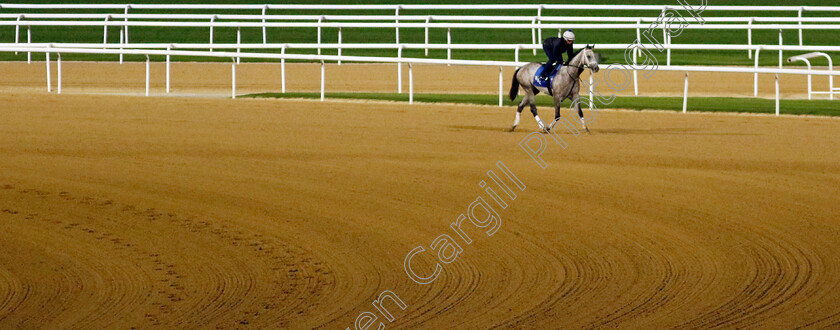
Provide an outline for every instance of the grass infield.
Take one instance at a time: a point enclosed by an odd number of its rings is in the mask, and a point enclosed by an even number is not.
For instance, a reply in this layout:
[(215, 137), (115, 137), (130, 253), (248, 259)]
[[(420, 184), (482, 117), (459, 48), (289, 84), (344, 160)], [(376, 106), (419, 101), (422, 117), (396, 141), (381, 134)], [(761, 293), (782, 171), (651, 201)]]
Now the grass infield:
[[(774, 99), (751, 98), (714, 97), (689, 97), (688, 102), (688, 111), (713, 112), (766, 113), (771, 114), (775, 113), (775, 103)], [(604, 108), (640, 110), (670, 110), (681, 111), (683, 99), (679, 97), (623, 97), (617, 97), (610, 105), (596, 104), (597, 107)], [(840, 116), (840, 106), (837, 101), (823, 100), (780, 100), (780, 106), (782, 114)], [(487, 105), (498, 105), (498, 95), (478, 94), (423, 94), (415, 93), (413, 101), (432, 103), (457, 103)], [(326, 93), (325, 98), (342, 99), (380, 100), (403, 102), (408, 102), (408, 94), (384, 93)], [(320, 98), (320, 93), (259, 93), (244, 95), (240, 97), (265, 98)], [(537, 99), (537, 106), (552, 107), (552, 99), (541, 94)], [(504, 106), (514, 106), (521, 100), (520, 96), (515, 102), (504, 98)], [(565, 101), (563, 106), (570, 106), (570, 101)]]
[[(130, 27), (131, 43), (208, 43), (209, 28)], [(531, 43), (531, 30), (455, 29), (452, 36), (452, 43), (468, 44), (473, 43), (524, 44)], [(672, 65), (754, 65), (753, 60), (748, 58), (746, 51), (677, 51), (672, 51)], [(32, 30), (32, 42), (65, 42), (98, 43), (103, 41), (103, 27), (52, 27), (34, 26)], [(674, 44), (747, 44), (747, 33), (743, 30), (685, 30), (680, 36), (673, 39)], [(630, 44), (636, 39), (635, 30), (591, 30), (581, 29), (575, 31), (581, 45), (605, 43)], [(347, 28), (343, 30), (343, 43), (394, 43), (395, 29)], [(317, 39), (317, 30), (313, 28), (267, 28), (267, 41), (271, 43), (314, 43)], [(403, 10), (400, 15), (536, 15), (530, 10), (489, 11), (485, 10)], [(659, 14), (651, 11), (555, 10), (544, 10), (542, 16), (638, 16), (653, 17)], [(453, 59), (491, 60), (514, 60), (514, 51), (484, 50), (453, 50)], [(803, 31), (803, 44), (808, 45), (834, 45), (840, 37), (839, 30), (807, 31)], [(146, 13), (259, 14), (259, 11), (205, 10), (134, 10), (133, 13)], [(731, 11), (704, 12), (707, 16), (796, 16), (795, 12)], [(660, 1), (638, 0), (573, 0), (565, 3), (611, 4), (678, 4), (676, 0)], [(354, 11), (294, 10), (285, 14), (336, 14), (344, 15), (363, 14), (394, 14), (389, 11)], [(424, 43), (424, 28), (406, 28), (399, 31), (402, 43)], [(753, 44), (778, 44), (778, 31), (754, 30)], [(397, 55), (397, 50), (351, 50), (343, 50), (343, 55), (392, 57)], [(236, 43), (236, 28), (216, 28), (214, 43)], [(790, 5), (790, 3), (778, 0), (729, 0), (725, 5)], [(262, 43), (262, 30), (259, 28), (242, 28), (242, 43)], [(115, 61), (118, 57), (86, 54), (67, 54), (63, 57), (68, 60), (94, 60)], [(255, 3), (291, 3), (278, 0), (252, 1), (222, 1), (182, 0), (178, 3), (219, 3), (232, 4)], [(624, 58), (623, 50), (599, 50), (604, 56), (603, 62), (622, 62)], [(430, 29), (430, 43), (446, 43), (446, 29)], [(14, 27), (4, 25), (0, 30), (0, 42), (14, 42)], [(321, 41), (328, 43), (337, 42), (337, 28), (323, 28)], [(535, 54), (527, 51), (519, 53), (521, 61), (545, 61), (541, 50)], [(319, 0), (315, 1), (294, 1), (293, 3), (328, 4), (352, 4), (360, 2), (349, 0)], [(785, 44), (791, 45), (798, 44), (798, 31), (786, 29), (783, 33)], [(802, 0), (796, 5), (837, 5), (837, 0)], [(760, 57), (760, 65), (769, 66), (778, 63), (778, 57), (770, 52)], [(26, 60), (25, 54), (0, 52), (0, 60)], [(480, 3), (531, 4), (540, 2), (516, 0), (485, 0)], [(108, 41), (115, 44), (119, 38), (119, 27), (108, 28)], [(426, 58), (423, 50), (404, 50), (403, 57)], [(364, 2), (370, 4), (400, 4), (408, 2), (400, 0), (375, 0)], [(425, 4), (459, 4), (464, 2), (452, 0), (426, 0)], [(428, 58), (446, 58), (446, 50), (430, 50)], [(805, 17), (836, 16), (834, 12), (806, 12)], [(14, 1), (20, 3), (33, 2), (90, 3), (91, 1), (70, 0), (66, 1)], [(47, 12), (94, 12), (70, 10), (28, 10), (24, 13)], [(175, 60), (228, 61), (216, 58), (172, 59)], [(555, 29), (543, 29), (543, 38), (557, 34)], [(146, 56), (125, 56), (128, 61), (144, 61)], [(293, 50), (288, 53), (315, 54), (316, 50)], [(665, 63), (665, 54), (655, 52), (660, 63)], [(0, 8), (0, 13), (22, 13), (14, 10)], [(147, 0), (142, 3), (170, 3), (169, 1)], [(100, 13), (121, 13), (122, 10), (101, 10)], [(337, 50), (323, 50), (324, 55), (335, 55)], [(832, 52), (835, 62), (840, 62), (840, 53)], [(135, 2), (114, 0), (108, 3), (126, 3)], [(21, 29), (21, 40), (25, 40), (25, 29)], [(153, 61), (160, 61), (164, 57), (152, 57)], [(281, 52), (277, 49), (258, 52)], [(267, 14), (284, 14), (278, 10)], [(792, 56), (793, 52), (786, 52), (784, 56)], [(815, 65), (825, 65), (820, 59)], [(797, 67), (804, 63), (792, 63)]]

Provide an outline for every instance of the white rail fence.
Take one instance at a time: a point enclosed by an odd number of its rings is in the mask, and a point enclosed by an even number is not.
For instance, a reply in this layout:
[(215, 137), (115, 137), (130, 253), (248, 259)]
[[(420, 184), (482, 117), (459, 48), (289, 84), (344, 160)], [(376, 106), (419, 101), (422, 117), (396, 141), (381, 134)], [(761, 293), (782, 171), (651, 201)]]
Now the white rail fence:
[[(397, 49), (397, 63), (401, 64), (402, 51), (406, 49), (414, 49), (479, 50), (513, 50), (514, 62), (520, 62), (519, 56), (520, 50), (540, 48), (540, 45), (475, 44), (402, 44), (398, 45), (390, 44), (185, 44), (169, 43), (106, 44), (90, 43), (83, 44), (73, 43), (33, 43), (24, 45), (28, 47), (77, 48), (132, 49), (164, 49), (168, 50), (185, 49), (234, 49), (239, 53), (244, 49), (280, 49), (282, 54), (291, 49), (338, 49), (338, 56), (341, 56), (341, 49)], [(728, 45), (706, 44), (670, 44), (659, 46), (671, 50), (750, 50), (755, 51), (755, 69), (759, 68), (760, 50), (779, 51), (779, 69), (783, 66), (783, 51), (817, 51), (828, 59), (828, 70), (833, 72), (833, 64), (831, 58), (823, 52), (840, 52), (840, 46), (822, 46)], [(812, 94), (828, 94), (830, 99), (834, 99), (834, 94), (840, 94), (840, 90), (834, 89), (833, 76), (829, 76), (829, 90), (825, 92), (812, 92), (809, 77), (809, 100)], [(595, 49), (607, 49), (618, 50), (627, 48), (626, 44), (598, 44)], [(402, 65), (397, 65), (397, 88), (398, 93), (403, 93), (402, 78)], [(285, 92), (285, 61), (281, 58), (282, 84), (282, 91)], [(633, 83), (635, 95), (639, 95), (638, 88), (638, 73), (634, 71)], [(758, 74), (754, 73), (754, 96), (758, 96)], [(10, 43), (0, 43), (0, 47), (12, 47), (21, 45)], [(666, 66), (671, 66), (670, 51), (668, 53)], [(648, 49), (652, 49), (656, 46), (649, 44), (641, 44)], [(634, 53), (633, 62), (637, 65), (638, 55)], [(805, 60), (809, 70), (811, 70), (810, 61)], [(170, 59), (168, 55), (166, 59), (168, 66)], [(447, 60), (451, 60), (451, 56), (447, 56)], [(341, 65), (341, 59), (336, 62)], [(801, 57), (795, 56), (796, 61)], [(788, 59), (789, 64), (794, 60)]]
[[(561, 24), (553, 23), (540, 24), (532, 21), (527, 23), (439, 23), (427, 21), (418, 23), (402, 22), (397, 23), (383, 22), (327, 22), (321, 18), (316, 22), (217, 22), (213, 16), (208, 22), (198, 21), (110, 21), (107, 15), (103, 21), (55, 20), (27, 20), (28, 14), (17, 14), (14, 21), (10, 20), (0, 21), (0, 26), (15, 26), (15, 41), (19, 40), (20, 26), (27, 26), (27, 32), (31, 33), (30, 26), (103, 26), (103, 41), (107, 41), (107, 27), (120, 27), (122, 34), (120, 42), (129, 43), (128, 27), (204, 27), (209, 29), (210, 43), (213, 43), (213, 29), (221, 27), (241, 29), (242, 28), (262, 28), (263, 32), (262, 36), (265, 44), (267, 39), (266, 28), (317, 28), (319, 38), (323, 28), (387, 28), (400, 29), (411, 28), (424, 29), (426, 41), (428, 39), (429, 29), (445, 29), (449, 35), (452, 29), (523, 29), (532, 30), (532, 43), (537, 44), (541, 37), (536, 36), (534, 31), (541, 34), (542, 29), (555, 29), (559, 32), (565, 29), (610, 29), (635, 30), (640, 37), (643, 29), (651, 31), (651, 25), (644, 23), (640, 17), (630, 23), (565, 23)], [(840, 18), (813, 19), (820, 22), (812, 24), (752, 24), (754, 20), (739, 24), (688, 24), (681, 27), (685, 29), (712, 30), (745, 30), (748, 36), (748, 43), (752, 43), (752, 30), (840, 30), (840, 24), (821, 24), (825, 23), (840, 23)], [(667, 33), (669, 25), (660, 23), (664, 38), (669, 39)], [(177, 17), (177, 15), (158, 15), (160, 19)], [(400, 44), (399, 34), (395, 34), (395, 43)], [(744, 22), (741, 20), (733, 20), (733, 22)], [(799, 44), (802, 45), (801, 32)]]
[[(216, 22), (212, 20), (208, 22), (131, 21), (116, 22), (107, 20), (103, 21), (40, 21), (24, 20), (25, 15), (19, 15), (15, 21), (0, 21), (0, 26), (15, 26), (15, 44), (19, 43), (21, 26), (27, 26), (27, 43), (31, 43), (31, 26), (103, 26), (103, 43), (107, 45), (107, 27), (112, 26), (121, 27), (119, 44), (128, 44), (128, 26), (174, 27), (210, 27), (210, 44), (213, 45), (213, 27), (228, 27), (237, 29), (237, 43), (241, 43), (241, 28), (246, 27), (261, 27), (263, 34), (263, 42), (266, 43), (266, 27), (317, 27), (317, 43), (321, 44), (321, 28), (337, 28), (339, 45), (342, 39), (342, 28), (397, 28), (424, 28), (426, 35), (424, 48), (427, 55), (430, 48), (428, 33), (429, 28), (447, 29), (447, 44), (452, 44), (452, 28), (465, 29), (532, 29), (532, 45), (528, 47), (536, 54), (538, 47), (533, 31), (538, 30), (541, 34), (542, 28), (557, 29), (559, 34), (563, 29), (570, 28), (593, 29), (635, 29), (637, 40), (642, 40), (642, 29), (647, 28), (646, 33), (650, 32), (650, 25), (642, 24), (639, 18), (636, 23), (608, 24), (577, 23), (571, 24), (537, 24), (533, 23), (519, 24), (478, 23), (410, 23), (346, 22), (267, 22)], [(748, 24), (689, 24), (681, 27), (687, 29), (718, 30), (747, 29), (749, 37), (747, 48), (749, 57), (756, 51), (756, 67), (758, 63), (758, 52), (762, 46), (752, 49), (752, 30), (778, 30), (779, 46), (783, 45), (783, 30), (840, 30), (840, 24), (810, 24), (806, 25), (776, 24), (753, 25), (751, 20)], [(668, 25), (662, 24), (662, 45), (667, 49), (666, 62), (670, 66), (672, 49), (681, 49), (672, 47), (671, 34), (668, 29)], [(782, 66), (783, 49), (779, 47), (779, 66)], [(399, 42), (399, 33), (396, 38), (398, 50), (404, 49)], [(451, 59), (452, 48), (447, 48), (447, 59)], [(633, 59), (639, 56), (639, 50), (634, 48)], [(317, 54), (321, 54), (322, 47), (317, 47)], [(651, 35), (645, 35), (648, 39), (657, 38)], [(28, 61), (31, 61), (31, 53), (27, 53)], [(833, 99), (833, 89), (828, 93)], [(159, 15), (167, 18), (173, 15)], [(812, 50), (829, 50), (821, 49), (808, 49)], [(119, 59), (122, 63), (122, 53)], [(637, 75), (634, 71), (634, 81)], [(802, 41), (800, 32), (800, 45)]]
[[(106, 49), (13, 47), (0, 47), (0, 51), (7, 52), (28, 52), (45, 53), (48, 93), (52, 88), (51, 79), (50, 54), (54, 52), (57, 56), (57, 92), (61, 94), (62, 80), (61, 53), (92, 54), (123, 54), (146, 55), (145, 94), (150, 95), (150, 56), (186, 56), (231, 58), (231, 97), (236, 98), (236, 58), (241, 57), (248, 58), (267, 59), (321, 61), (321, 82), (320, 86), (321, 100), (325, 100), (325, 61), (343, 61), (389, 63), (409, 63), (409, 103), (413, 103), (413, 63), (487, 66), (499, 68), (499, 106), (503, 106), (503, 96), (504, 86), (503, 67), (516, 67), (526, 64), (521, 62), (458, 60), (426, 59), (422, 58), (399, 58), (348, 56), (256, 53), (165, 50), (131, 49)], [(721, 67), (697, 66), (660, 66), (656, 70), (686, 72), (684, 103), (683, 113), (687, 111), (688, 72), (709, 72), (764, 73), (775, 74), (776, 81), (775, 98), (776, 115), (780, 115), (779, 100), (779, 91), (778, 74), (785, 74), (840, 76), (840, 72), (821, 70), (761, 68)], [(627, 67), (619, 65), (604, 65), (604, 70), (619, 69), (627, 70)], [(167, 91), (169, 87), (170, 65), (167, 61)], [(592, 101), (593, 90), (589, 89), (589, 94)], [(593, 78), (590, 74), (590, 87)], [(636, 71), (635, 67), (630, 69)]]
[[(27, 10), (60, 9), (91, 10), (118, 10), (123, 13), (105, 14), (65, 13), (61, 14), (19, 13), (0, 13), (0, 26), (15, 26), (14, 44), (0, 44), (0, 51), (26, 52), (31, 63), (31, 52), (44, 52), (49, 65), (49, 54), (56, 53), (58, 57), (58, 89), (61, 89), (61, 53), (114, 54), (121, 58), (127, 54), (146, 56), (146, 95), (149, 93), (149, 56), (166, 56), (166, 92), (170, 89), (170, 56), (222, 57), (232, 59), (232, 96), (235, 97), (235, 70), (240, 58), (274, 59), (281, 61), (282, 89), (285, 93), (285, 60), (321, 61), (321, 97), (324, 97), (324, 61), (386, 62), (398, 64), (398, 92), (402, 93), (402, 63), (407, 63), (409, 70), (409, 101), (413, 101), (413, 63), (500, 66), (499, 105), (503, 104), (501, 67), (521, 65), (519, 54), (521, 50), (539, 51), (543, 29), (556, 29), (559, 33), (566, 29), (610, 29), (635, 30), (638, 41), (642, 40), (643, 30), (648, 38), (654, 38), (650, 22), (657, 22), (657, 17), (615, 17), (543, 16), (544, 10), (637, 10), (663, 13), (668, 10), (687, 10), (680, 6), (657, 5), (255, 5), (106, 4), (0, 4), (0, 9)], [(809, 59), (819, 55), (808, 54), (791, 57), (787, 62), (804, 61), (809, 69), (782, 69), (783, 51), (838, 52), (840, 46), (803, 46), (803, 30), (840, 30), (840, 17), (802, 17), (805, 12), (840, 12), (840, 6), (703, 6), (688, 8), (689, 14), (720, 11), (742, 11), (788, 13), (797, 17), (708, 17), (704, 14), (702, 20), (707, 24), (687, 24), (683, 29), (716, 30), (745, 30), (747, 35), (747, 45), (716, 45), (672, 44), (666, 25), (662, 24), (662, 43), (655, 45), (666, 51), (666, 66), (660, 66), (661, 71), (686, 71), (684, 104), (687, 100), (688, 72), (738, 72), (754, 74), (754, 95), (758, 95), (758, 73), (774, 73), (776, 77), (776, 110), (778, 115), (778, 74), (808, 74), (808, 94), (828, 94), (831, 99), (840, 90), (833, 87), (834, 66), (827, 54), (829, 70), (812, 70)], [(755, 51), (755, 68), (688, 66), (671, 66), (671, 50), (746, 50), (750, 59)], [(138, 44), (129, 42), (129, 30), (131, 26), (164, 27), (203, 27), (209, 29), (209, 44)], [(32, 43), (32, 26), (103, 26), (103, 44)], [(531, 30), (531, 44), (499, 45), (452, 44), (452, 29), (500, 29)], [(395, 29), (395, 42), (386, 44), (342, 44), (342, 28), (372, 28)], [(317, 44), (268, 44), (267, 30), (273, 28), (317, 28)], [(452, 60), (452, 49), (488, 49), (513, 50), (514, 62)], [(536, 15), (510, 16), (451, 15), (400, 15), (410, 10), (504, 10), (535, 11)], [(393, 11), (393, 15), (288, 15), (293, 10), (352, 10)], [(232, 10), (255, 11), (260, 14), (157, 14), (135, 13), (144, 10)], [(397, 57), (376, 57), (342, 56), (342, 49), (397, 49)], [(424, 49), (427, 56), (429, 49), (447, 49), (447, 60), (435, 59), (404, 58), (401, 53), (406, 49)], [(779, 30), (779, 45), (752, 45), (752, 30)], [(237, 44), (214, 44), (214, 29), (223, 27), (237, 29)], [(424, 44), (408, 44), (400, 42), (400, 29), (424, 29)], [(759, 68), (760, 50), (779, 51), (779, 69)], [(242, 28), (262, 28), (262, 44), (242, 44)], [(812, 92), (810, 79), (813, 74), (829, 76), (829, 91)], [(446, 30), (447, 44), (430, 44), (429, 29)], [(782, 30), (797, 30), (799, 46), (784, 45)], [(322, 43), (322, 32), (324, 28), (338, 29), (337, 43)], [(108, 27), (120, 28), (119, 44), (108, 44)], [(241, 49), (279, 49), (281, 54), (245, 53)], [(317, 55), (286, 54), (288, 49), (316, 49)], [(627, 44), (599, 44), (598, 49), (627, 49)], [(321, 56), (321, 49), (338, 49), (338, 56)], [(633, 70), (634, 93), (638, 95), (638, 70)], [(631, 62), (636, 64), (641, 52), (634, 48)], [(26, 43), (21, 43), (21, 27), (26, 27)], [(236, 52), (213, 52), (213, 49), (236, 49)], [(51, 89), (49, 66), (47, 65), (48, 90)], [(207, 49), (211, 51), (185, 51), (176, 49)], [(269, 11), (282, 11), (285, 15), (274, 15)], [(242, 20), (233, 22), (221, 22), (217, 20)]]
[[(206, 20), (212, 23), (216, 20), (239, 20), (280, 21), (289, 20), (304, 21), (308, 20), (320, 23), (330, 21), (392, 21), (396, 23), (410, 21), (423, 21), (427, 23), (445, 21), (482, 21), (505, 22), (529, 22), (535, 25), (540, 25), (544, 22), (634, 22), (638, 24), (657, 22), (659, 17), (601, 17), (567, 16), (477, 16), (451, 15), (324, 15), (266, 15), (264, 9), (262, 15), (189, 14), (42, 14), (36, 13), (0, 14), (0, 19), (14, 19), (19, 22), (25, 19), (98, 19), (104, 22), (114, 19), (122, 19), (125, 23), (130, 19), (165, 19), (178, 21), (183, 20)], [(803, 17), (798, 17), (704, 17), (703, 20), (708, 23), (728, 23), (737, 22), (746, 23), (750, 26), (755, 23), (781, 22), (796, 23), (800, 25), (804, 23), (835, 23), (840, 22), (840, 17)], [(542, 28), (531, 28), (531, 34), (532, 44), (542, 40)], [(752, 44), (752, 27), (746, 27), (748, 44)], [(267, 43), (267, 26), (262, 26), (262, 37), (263, 43)], [(395, 27), (395, 43), (400, 44), (399, 27)], [(103, 25), (103, 40), (107, 43), (107, 35), (108, 25)], [(427, 44), (429, 39), (429, 27), (425, 27), (423, 32)], [(213, 31), (215, 26), (211, 25), (209, 29), (210, 43), (213, 43)], [(803, 45), (802, 29), (797, 29), (799, 33), (799, 45)], [(123, 31), (127, 32), (129, 24), (121, 24)], [(18, 40), (19, 29), (20, 25), (16, 25), (16, 40)], [(321, 28), (317, 27), (319, 37)]]
[[(267, 44), (267, 27), (313, 27), (317, 29), (317, 44), (322, 44), (322, 28), (337, 28), (339, 45), (342, 40), (342, 28), (395, 28), (395, 49), (410, 49), (400, 42), (400, 28), (424, 28), (425, 54), (431, 49), (441, 49), (429, 45), (429, 29), (446, 29), (447, 44), (451, 44), (453, 29), (531, 29), (531, 45), (518, 46), (515, 60), (518, 61), (518, 49), (530, 49), (536, 56), (543, 29), (557, 29), (558, 33), (567, 28), (608, 29), (635, 29), (637, 38), (642, 41), (643, 29), (646, 37), (655, 39), (648, 23), (658, 21), (656, 17), (562, 17), (542, 16), (542, 11), (551, 9), (598, 10), (652, 10), (686, 9), (677, 6), (627, 5), (173, 5), (58, 4), (54, 5), (0, 4), (0, 8), (13, 9), (124, 9), (124, 14), (82, 14), (76, 13), (54, 14), (0, 14), (0, 19), (16, 19), (12, 21), (0, 21), (0, 26), (15, 26), (15, 43), (20, 43), (20, 27), (25, 26), (27, 30), (27, 44), (32, 40), (31, 26), (103, 26), (103, 44), (108, 42), (108, 27), (120, 27), (119, 45), (129, 43), (128, 26), (180, 27), (209, 27), (209, 43), (214, 45), (214, 27), (237, 28), (237, 44), (242, 42), (241, 28), (261, 27), (263, 44)], [(705, 6), (698, 11), (764, 11), (797, 13), (797, 17), (702, 17), (706, 23), (737, 22), (748, 24), (688, 24), (685, 29), (742, 29), (747, 31), (747, 46), (752, 46), (752, 30), (779, 30), (779, 46), (784, 44), (782, 30), (799, 30), (799, 46), (803, 45), (802, 30), (840, 30), (840, 24), (820, 24), (825, 23), (840, 23), (840, 17), (802, 17), (803, 12), (840, 12), (840, 7), (818, 6)], [(400, 10), (451, 10), (455, 9), (536, 10), (537, 16), (492, 16), (400, 15)], [(268, 15), (267, 10), (304, 10), (394, 10), (394, 15)], [(129, 9), (142, 10), (197, 10), (260, 10), (260, 15), (164, 14), (130, 14)], [(666, 63), (671, 64), (671, 49), (701, 49), (672, 47), (671, 35), (667, 30), (668, 25), (662, 24), (662, 43), (667, 50)], [(494, 21), (511, 21), (517, 24), (481, 23), (432, 23), (433, 20)], [(177, 22), (129, 21), (129, 19), (208, 20), (208, 22)], [(629, 24), (576, 23), (556, 24), (543, 24), (543, 22), (569, 22), (573, 21), (602, 22), (636, 22)], [(33, 21), (28, 19), (98, 19), (102, 21)], [(749, 59), (756, 51), (756, 67), (758, 63), (758, 51), (767, 47), (741, 47), (747, 51)], [(261, 22), (215, 22), (219, 19), (244, 20), (258, 20)], [(328, 22), (328, 20), (345, 21), (394, 21), (394, 23), (368, 22)], [(271, 20), (308, 20), (316, 22), (267, 22)], [(451, 59), (452, 49), (480, 49), (449, 47), (447, 51), (447, 59)], [(788, 22), (797, 24), (760, 24), (768, 22)], [(783, 49), (779, 48), (779, 67), (782, 63)], [(315, 48), (320, 55), (322, 48), (334, 48), (327, 45)], [(350, 47), (337, 46), (339, 56), (342, 50)], [(423, 23), (405, 23), (414, 19)], [(806, 49), (810, 50), (831, 51), (827, 49)], [(639, 56), (638, 51), (634, 51), (634, 58)], [(110, 19), (123, 19), (119, 23)], [(828, 93), (833, 99), (833, 90)], [(31, 53), (27, 57), (31, 62)]]
[[(375, 11), (386, 10), (394, 12), (393, 19), (394, 23), (414, 18), (410, 15), (400, 15), (400, 10), (434, 10), (438, 11), (455, 10), (512, 10), (537, 12), (529, 19), (537, 26), (532, 28), (532, 39), (541, 39), (540, 22), (555, 20), (552, 16), (542, 16), (543, 10), (594, 10), (607, 11), (626, 10), (664, 12), (668, 10), (687, 10), (691, 16), (699, 17), (704, 12), (729, 11), (795, 13), (797, 25), (802, 26), (802, 22), (811, 22), (813, 18), (802, 17), (807, 12), (840, 12), (840, 6), (707, 6), (705, 0), (701, 0), (697, 6), (651, 5), (599, 5), (577, 4), (518, 4), (444, 5), (417, 5), (405, 4), (383, 5), (326, 5), (292, 4), (238, 5), (176, 4), (0, 4), (0, 9), (31, 10), (58, 9), (89, 10), (122, 10), (124, 16), (119, 16), (127, 23), (130, 10), (243, 10), (258, 11), (260, 20), (265, 23), (269, 18), (268, 10), (280, 10), (286, 12), (290, 10), (331, 10), (335, 11), (350, 10), (368, 10)], [(707, 18), (703, 15), (707, 22), (718, 22), (728, 18)], [(400, 26), (395, 26), (396, 43), (399, 44)], [(751, 18), (747, 23), (762, 22), (765, 18)], [(125, 42), (128, 42), (128, 23), (124, 25)], [(802, 29), (798, 29), (799, 45), (803, 45), (802, 40)], [(262, 26), (263, 40), (266, 44), (266, 27)], [(751, 30), (748, 26), (748, 37), (751, 43)], [(319, 23), (327, 16), (317, 17)], [(637, 23), (641, 23), (643, 18), (636, 18)], [(209, 18), (212, 23), (218, 15)], [(427, 15), (427, 24), (432, 20)], [(593, 21), (588, 16), (586, 21)], [(485, 20), (482, 18), (473, 18), (477, 20)], [(110, 18), (105, 16), (106, 21)]]
[[(802, 61), (806, 63), (809, 70), (811, 69), (811, 65), (810, 60), (812, 58), (823, 57), (827, 59), (829, 70), (833, 70), (833, 65), (831, 57), (827, 54), (823, 52), (814, 52), (790, 57), (787, 60), (789, 63), (797, 61)], [(834, 88), (833, 80), (833, 76), (830, 76), (829, 85), (829, 89), (826, 91), (813, 91), (812, 86), (812, 79), (811, 75), (808, 75), (808, 80), (807, 84), (808, 88), (808, 100), (812, 99), (812, 94), (828, 94), (831, 100), (833, 99), (833, 95), (840, 92), (840, 88)]]

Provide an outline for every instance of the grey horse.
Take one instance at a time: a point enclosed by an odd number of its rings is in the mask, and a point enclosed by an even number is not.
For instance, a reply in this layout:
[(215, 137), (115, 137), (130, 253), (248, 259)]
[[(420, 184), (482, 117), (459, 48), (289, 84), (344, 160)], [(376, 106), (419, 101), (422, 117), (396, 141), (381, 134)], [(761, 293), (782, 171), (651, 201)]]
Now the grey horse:
[[(514, 101), (521, 86), (525, 93), (523, 100), (518, 104), (515, 120), (510, 131), (514, 131), (520, 121), (520, 115), (526, 105), (530, 105), (530, 109), (541, 130), (549, 131), (560, 117), (561, 102), (566, 99), (572, 100), (583, 125), (584, 130), (589, 133), (583, 118), (583, 113), (579, 100), (580, 85), (579, 76), (587, 66), (593, 72), (599, 71), (598, 54), (594, 53), (593, 46), (587, 45), (572, 59), (568, 65), (562, 67), (552, 80), (550, 85), (554, 100), (555, 118), (551, 125), (545, 125), (539, 117), (535, 103), (535, 88), (533, 84), (535, 73), (542, 64), (535, 62), (529, 63), (517, 69), (514, 74), (509, 96)], [(539, 91), (548, 94), (548, 90), (544, 87), (536, 87)]]

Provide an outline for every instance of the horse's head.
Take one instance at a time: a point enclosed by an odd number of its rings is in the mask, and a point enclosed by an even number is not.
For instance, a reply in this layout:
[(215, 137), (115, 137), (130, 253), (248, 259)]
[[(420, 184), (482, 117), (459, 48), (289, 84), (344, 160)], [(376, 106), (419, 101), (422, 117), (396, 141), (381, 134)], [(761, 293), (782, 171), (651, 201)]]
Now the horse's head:
[(593, 49), (594, 49), (594, 45), (588, 45), (582, 50), (581, 55), (583, 58), (583, 65), (588, 67), (592, 72), (599, 72), (599, 58), (600, 58), (599, 54), (595, 53)]

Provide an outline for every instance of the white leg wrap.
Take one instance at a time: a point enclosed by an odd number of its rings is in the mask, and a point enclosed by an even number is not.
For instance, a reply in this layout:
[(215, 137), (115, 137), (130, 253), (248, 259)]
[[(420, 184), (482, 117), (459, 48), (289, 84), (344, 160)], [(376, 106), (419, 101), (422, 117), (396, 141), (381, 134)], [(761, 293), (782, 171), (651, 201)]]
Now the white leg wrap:
[(516, 112), (515, 121), (513, 125), (515, 126), (519, 125), (520, 121), (521, 114), (520, 112)]
[(545, 128), (545, 126), (544, 124), (538, 115), (537, 116), (536, 114), (535, 119), (537, 122), (540, 128), (543, 129)]

